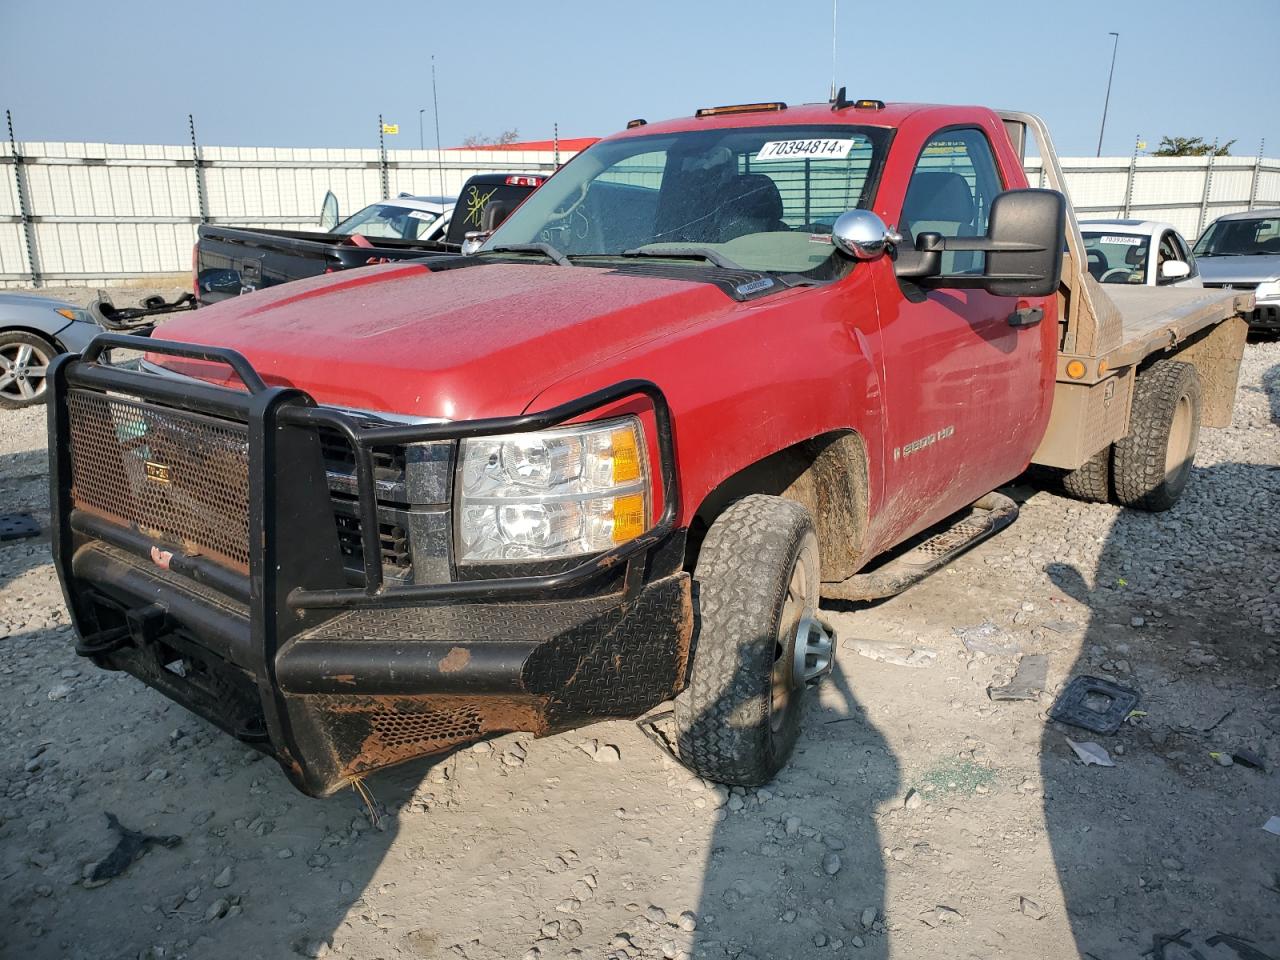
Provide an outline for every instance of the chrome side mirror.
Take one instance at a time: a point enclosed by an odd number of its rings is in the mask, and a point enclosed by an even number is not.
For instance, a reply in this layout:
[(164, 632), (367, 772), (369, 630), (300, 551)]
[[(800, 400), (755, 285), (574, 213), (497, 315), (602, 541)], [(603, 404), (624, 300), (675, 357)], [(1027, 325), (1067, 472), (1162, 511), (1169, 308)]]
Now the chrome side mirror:
[(902, 243), (902, 236), (886, 226), (879, 216), (869, 210), (855, 208), (839, 216), (834, 223), (832, 231), (833, 241), (837, 248), (850, 257), (857, 260), (872, 260), (884, 255), (889, 246)]
[(464, 238), (460, 248), (463, 255), (471, 255), (479, 251), (481, 247), (489, 238), (492, 234), (492, 230), (488, 231), (468, 231), (464, 234)]

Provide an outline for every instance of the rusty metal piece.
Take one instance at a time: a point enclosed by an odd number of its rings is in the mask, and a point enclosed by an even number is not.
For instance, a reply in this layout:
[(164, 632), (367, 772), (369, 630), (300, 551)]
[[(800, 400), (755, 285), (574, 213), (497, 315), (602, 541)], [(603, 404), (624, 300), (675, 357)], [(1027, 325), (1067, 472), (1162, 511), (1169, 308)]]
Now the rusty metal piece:
[(463, 647), (455, 647), (439, 662), (439, 670), (444, 673), (454, 673), (464, 668), (471, 659), (470, 651)]
[[(331, 745), (338, 759), (340, 775), (345, 778), (360, 775), (408, 760), (445, 751), (492, 734), (524, 730), (541, 736), (549, 731), (545, 716), (546, 698), (439, 696), (397, 697), (328, 696), (311, 698), (317, 710), (333, 714)], [(347, 738), (359, 728), (364, 728), (359, 740)]]

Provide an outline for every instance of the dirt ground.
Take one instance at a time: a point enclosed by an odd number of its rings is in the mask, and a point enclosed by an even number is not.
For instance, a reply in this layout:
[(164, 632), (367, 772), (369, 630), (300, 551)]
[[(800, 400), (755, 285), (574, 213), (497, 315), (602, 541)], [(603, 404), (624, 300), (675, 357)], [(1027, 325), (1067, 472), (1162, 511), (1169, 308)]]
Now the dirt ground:
[[(728, 791), (693, 778), (631, 722), (613, 722), (540, 740), (515, 734), (370, 778), (368, 785), (385, 812), (376, 826), (354, 792), (317, 802), (294, 792), (276, 766), (126, 676), (101, 672), (77, 656), (44, 537), (0, 545), (0, 910), (0, 955), (17, 958), (469, 958), (1039, 958), (1280, 957), (1280, 838), (1262, 827), (1280, 808), (1280, 344), (1249, 345), (1233, 427), (1205, 433), (1186, 497), (1167, 515), (1129, 513), (1017, 487), (1023, 515), (1010, 529), (890, 602), (828, 610), (841, 638), (836, 670), (813, 699), (795, 759), (768, 789)], [(0, 417), (0, 511), (30, 511), (47, 524), (43, 409)], [(1085, 672), (1138, 688), (1142, 714), (1108, 737), (1046, 720), (1053, 693), (1067, 678)], [(175, 847), (157, 846), (105, 885), (85, 879), (116, 843), (106, 812), (134, 830), (180, 838)], [(988, 696), (1030, 654), (1047, 656), (1048, 692), (1037, 701), (995, 701)], [(1115, 766), (1082, 765), (1066, 738), (1105, 747)], [(1217, 934), (1249, 939), (1259, 954), (1245, 953)]]

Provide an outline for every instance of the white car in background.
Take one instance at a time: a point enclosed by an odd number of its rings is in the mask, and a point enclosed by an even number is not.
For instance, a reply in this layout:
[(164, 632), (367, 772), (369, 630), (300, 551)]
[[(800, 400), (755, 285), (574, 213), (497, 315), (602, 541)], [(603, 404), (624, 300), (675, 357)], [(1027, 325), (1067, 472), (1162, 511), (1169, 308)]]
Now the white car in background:
[(426, 242), (443, 240), (458, 198), (438, 196), (418, 196), (402, 193), (395, 198), (375, 202), (338, 223), (337, 201), (331, 192), (326, 195), (321, 214), (320, 227), (324, 232), (343, 235), (357, 234), (372, 239), (393, 239)]
[(1087, 255), (1089, 273), (1101, 283), (1164, 286), (1203, 287), (1203, 282), (1188, 243), (1172, 225), (1162, 222), (1123, 219), (1119, 220), (1084, 220), (1080, 225)]

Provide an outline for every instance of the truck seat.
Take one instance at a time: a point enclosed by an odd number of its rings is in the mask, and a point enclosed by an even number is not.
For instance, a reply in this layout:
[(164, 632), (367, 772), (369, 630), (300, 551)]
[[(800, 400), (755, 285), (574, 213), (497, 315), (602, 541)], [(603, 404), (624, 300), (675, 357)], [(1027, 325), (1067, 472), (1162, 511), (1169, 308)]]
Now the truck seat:
[(717, 233), (719, 242), (726, 242), (748, 234), (789, 230), (782, 218), (783, 203), (778, 187), (772, 178), (764, 174), (739, 174), (726, 189), (727, 198), (718, 211)]
[[(912, 178), (904, 201), (900, 229), (903, 234), (910, 237), (912, 244), (919, 233), (934, 232), (946, 237), (975, 236), (974, 218), (976, 213), (972, 190), (963, 176), (952, 172), (937, 171), (933, 172), (917, 172)], [(943, 254), (942, 273), (947, 274), (973, 271), (981, 264), (976, 253), (952, 253)]]
[(921, 172), (912, 178), (903, 206), (901, 229), (914, 237), (923, 232), (936, 232), (946, 237), (973, 236), (974, 203), (971, 189), (962, 175), (949, 172)]

